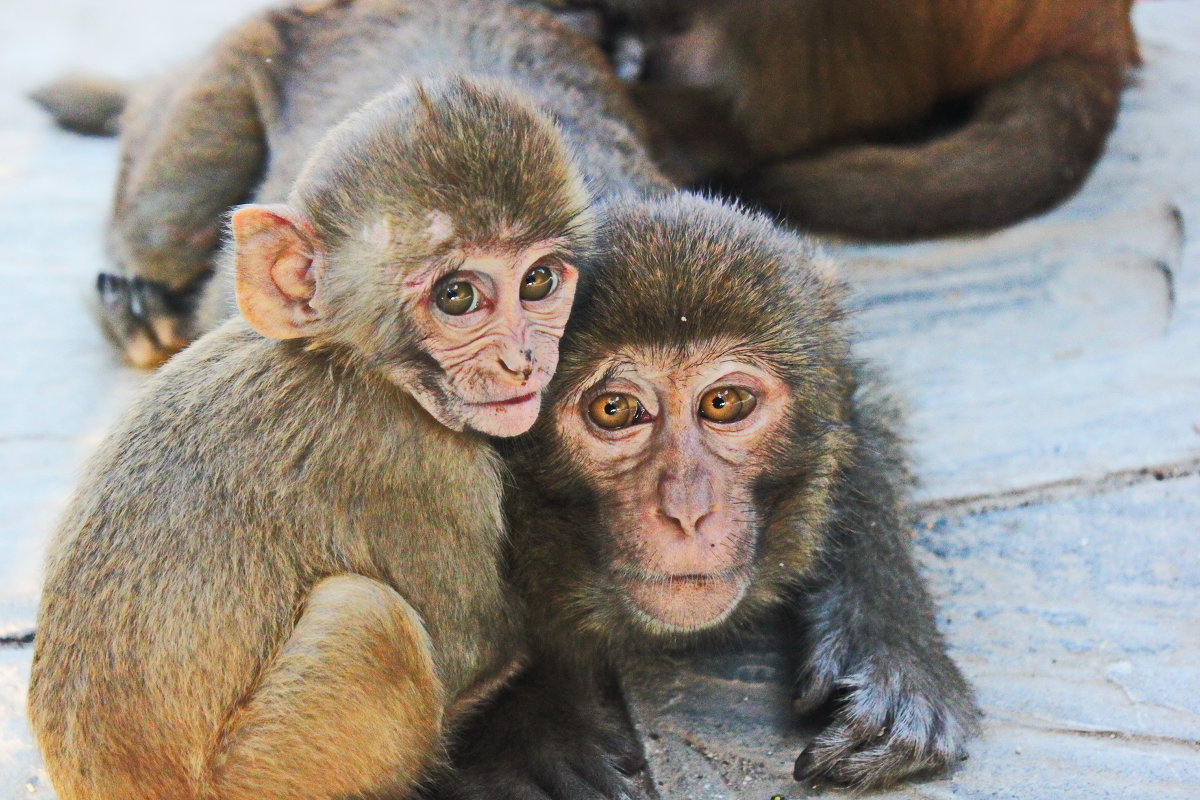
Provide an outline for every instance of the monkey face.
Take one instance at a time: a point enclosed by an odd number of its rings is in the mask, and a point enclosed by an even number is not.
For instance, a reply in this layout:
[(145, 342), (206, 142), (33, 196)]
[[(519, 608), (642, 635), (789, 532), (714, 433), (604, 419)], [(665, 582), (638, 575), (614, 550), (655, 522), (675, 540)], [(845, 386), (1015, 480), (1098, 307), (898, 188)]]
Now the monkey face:
[(553, 242), (542, 242), (513, 252), (500, 248), (482, 248), (462, 253), (404, 280), (404, 300), (421, 335), (419, 347), (437, 366), (406, 386), (425, 410), (446, 426), (455, 429), (470, 428), (489, 435), (504, 437), (522, 434), (532, 426), (540, 411), (542, 394), (557, 367), (559, 343), (572, 306), (578, 273)]
[(556, 409), (560, 435), (601, 497), (601, 523), (615, 538), (610, 577), (635, 621), (654, 632), (686, 632), (714, 626), (729, 617), (748, 590), (761, 522), (751, 494), (764, 465), (765, 444), (784, 427), (790, 400), (785, 384), (769, 370), (749, 360), (721, 358), (730, 349), (727, 342), (706, 342), (691, 347), (683, 360), (649, 348), (626, 349), (599, 367), (580, 393), (565, 399)]

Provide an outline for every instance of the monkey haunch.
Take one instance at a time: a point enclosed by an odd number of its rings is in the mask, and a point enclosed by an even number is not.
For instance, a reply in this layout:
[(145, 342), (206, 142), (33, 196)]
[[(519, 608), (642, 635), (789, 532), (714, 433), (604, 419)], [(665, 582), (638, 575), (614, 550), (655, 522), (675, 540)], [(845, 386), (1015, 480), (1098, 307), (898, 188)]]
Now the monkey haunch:
[(1132, 0), (779, 0), (574, 0), (577, 4), (602, 6), (629, 18), (622, 22), (644, 49), (644, 70), (633, 91), (655, 132), (655, 148), (675, 178), (685, 183), (715, 179), (806, 227), (888, 239), (937, 234), (1005, 225), (1053, 206), (1075, 191), (1100, 155), (1116, 115), (1126, 69), (1139, 59), (1129, 16)]
[[(487, 439), (454, 427), (512, 436), (533, 424), (576, 285), (572, 261), (591, 229), (586, 196), (555, 123), (509, 87), (455, 78), (428, 86), (405, 86), (368, 104), (325, 137), (283, 205), (241, 207), (233, 217), (237, 301), (246, 319), (227, 322), (166, 365), (92, 460), (54, 541), (47, 568), (30, 689), (30, 719), (57, 793), (65, 800), (320, 798), (404, 793), (437, 759), (445, 726), (511, 672), (519, 655), (519, 626), (501, 573), (501, 466)], [(482, 170), (480, 160), (510, 167), (508, 173)]]
[(908, 520), (901, 507), (908, 478), (887, 405), (848, 354), (836, 283), (815, 268), (813, 254), (801, 239), (730, 208), (686, 197), (649, 204), (610, 207), (603, 216), (596, 265), (563, 339), (560, 367), (547, 395), (547, 410), (528, 435), (503, 445), (518, 482), (510, 507), (516, 580), (533, 618), (536, 659), (462, 745), (459, 790), (493, 798), (564, 796), (599, 795), (621, 797), (621, 777), (613, 766), (637, 764), (637, 751), (607, 699), (613, 667), (642, 650), (675, 646), (737, 630), (774, 605), (786, 606), (796, 659), (795, 710), (804, 713), (834, 703), (834, 717), (797, 760), (796, 776), (825, 778), (859, 787), (882, 785), (913, 774), (943, 770), (958, 759), (978, 719), (970, 689), (947, 656), (908, 546)]

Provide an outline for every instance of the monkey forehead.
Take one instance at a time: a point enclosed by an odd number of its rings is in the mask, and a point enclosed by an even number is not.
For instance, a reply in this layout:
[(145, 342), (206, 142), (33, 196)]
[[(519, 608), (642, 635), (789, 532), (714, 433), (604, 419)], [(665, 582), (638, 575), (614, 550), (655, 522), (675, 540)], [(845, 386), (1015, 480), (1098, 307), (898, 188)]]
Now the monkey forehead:
[(418, 224), (410, 226), (390, 214), (382, 213), (362, 225), (359, 231), (359, 237), (363, 243), (386, 253), (397, 247), (406, 248), (418, 244), (431, 251), (437, 250), (451, 240), (455, 233), (455, 222), (450, 214), (441, 210), (435, 209), (427, 212)]
[(737, 372), (766, 388), (782, 387), (784, 379), (777, 371), (771, 361), (756, 353), (753, 344), (724, 338), (693, 342), (684, 348), (660, 346), (630, 346), (622, 348), (589, 368), (571, 383), (570, 397), (576, 399), (591, 388), (622, 379), (639, 384), (648, 383), (663, 390), (689, 394)]
[(519, 240), (500, 241), (482, 244), (472, 244), (458, 248), (449, 248), (422, 261), (400, 260), (410, 266), (403, 276), (403, 288), (407, 291), (425, 291), (442, 278), (461, 270), (468, 270), (483, 273), (495, 279), (505, 280), (519, 278), (532, 263), (547, 255), (558, 254), (569, 261), (570, 252), (560, 239), (550, 239), (528, 244)]

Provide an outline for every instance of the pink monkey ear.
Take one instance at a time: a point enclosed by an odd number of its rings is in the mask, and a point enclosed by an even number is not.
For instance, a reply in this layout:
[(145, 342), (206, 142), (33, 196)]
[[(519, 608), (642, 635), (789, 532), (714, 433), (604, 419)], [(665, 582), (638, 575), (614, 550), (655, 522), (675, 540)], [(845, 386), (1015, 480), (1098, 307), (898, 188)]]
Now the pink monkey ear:
[(283, 205), (267, 206), (250, 205), (239, 208), (232, 217), (232, 228), (235, 242), (236, 296), (239, 309), (251, 326), (265, 337), (282, 340), (307, 336), (314, 332), (313, 324), (321, 318), (311, 304), (317, 291), (314, 270), (315, 249), (304, 230), (307, 226), (304, 217)]

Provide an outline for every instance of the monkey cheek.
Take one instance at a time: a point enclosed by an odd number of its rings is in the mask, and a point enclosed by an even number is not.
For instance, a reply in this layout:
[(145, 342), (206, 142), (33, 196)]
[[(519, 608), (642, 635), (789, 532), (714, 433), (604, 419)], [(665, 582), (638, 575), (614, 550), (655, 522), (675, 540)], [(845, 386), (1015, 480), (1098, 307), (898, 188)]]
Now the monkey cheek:
[(743, 576), (688, 576), (658, 580), (633, 580), (625, 587), (635, 615), (646, 628), (655, 633), (682, 633), (698, 631), (721, 624), (729, 617), (747, 592), (748, 582)]

